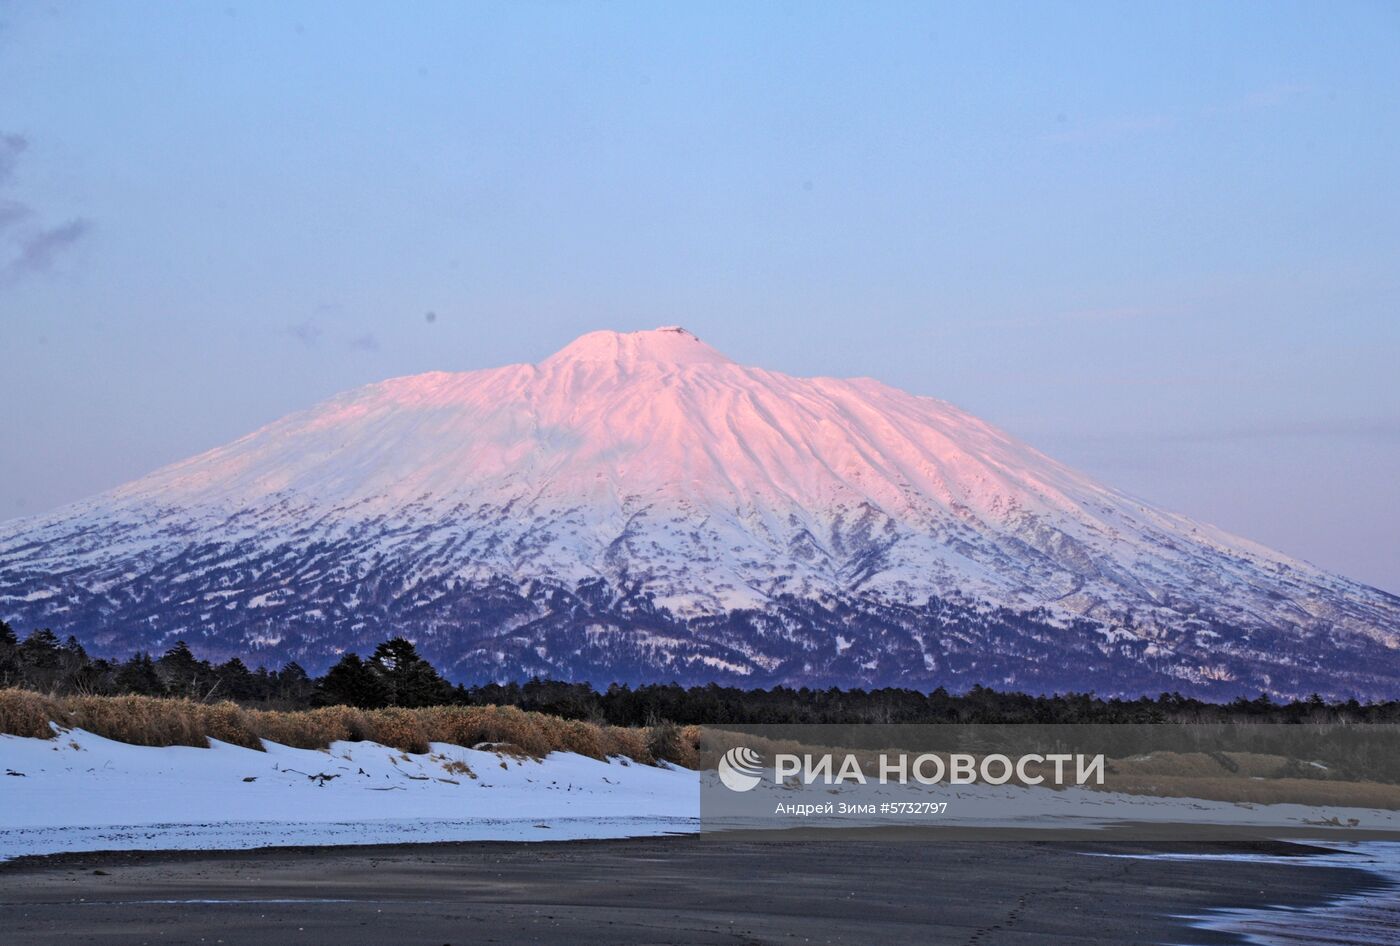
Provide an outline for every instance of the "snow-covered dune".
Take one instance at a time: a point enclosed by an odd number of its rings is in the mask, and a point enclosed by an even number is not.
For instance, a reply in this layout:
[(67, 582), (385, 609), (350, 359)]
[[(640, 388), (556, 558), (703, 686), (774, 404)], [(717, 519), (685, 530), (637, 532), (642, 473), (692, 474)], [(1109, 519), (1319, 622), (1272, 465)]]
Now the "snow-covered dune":
[(937, 801), (947, 805), (936, 824), (957, 829), (1080, 830), (1172, 824), (1202, 839), (1249, 828), (1289, 834), (1330, 830), (1345, 838), (1349, 824), (1400, 836), (1400, 812), (1314, 804), (1255, 804), (1013, 785), (778, 785), (765, 781), (753, 792), (735, 793), (717, 787), (715, 773), (556, 752), (540, 760), (434, 742), (426, 754), (408, 753), (372, 742), (338, 742), (321, 751), (265, 743), (264, 753), (214, 740), (208, 748), (125, 745), (75, 728), (49, 740), (0, 735), (0, 858), (97, 850), (223, 850), (286, 846), (328, 846), (455, 841), (538, 841), (649, 836), (701, 832), (701, 786), (707, 784), (704, 830), (930, 826), (929, 816), (916, 812), (809, 818), (782, 812), (802, 803), (872, 805)]
[(426, 754), (411, 754), (370, 742), (339, 742), (324, 750), (305, 750), (267, 743), (265, 753), (214, 741), (209, 748), (132, 746), (73, 729), (49, 740), (0, 735), (0, 858), (82, 850), (233, 849), (283, 845), (360, 844), (468, 840), (552, 840), (650, 835), (697, 830), (698, 778), (694, 771), (555, 752), (541, 761), (438, 743)]

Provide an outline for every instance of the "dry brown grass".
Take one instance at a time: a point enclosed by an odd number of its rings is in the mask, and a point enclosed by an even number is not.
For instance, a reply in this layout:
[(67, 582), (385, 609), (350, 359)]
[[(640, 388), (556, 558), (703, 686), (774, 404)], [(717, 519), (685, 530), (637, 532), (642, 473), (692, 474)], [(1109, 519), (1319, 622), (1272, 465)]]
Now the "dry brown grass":
[[(1236, 752), (1188, 753), (1161, 751), (1138, 756), (1106, 759), (1106, 776), (1103, 786), (1087, 785), (1090, 790), (1167, 798), (1189, 798), (1259, 805), (1290, 803), (1311, 806), (1373, 808), (1400, 811), (1400, 785), (1346, 776), (1335, 770), (1318, 768), (1305, 761), (1278, 755)], [(869, 778), (878, 774), (878, 753), (872, 750), (852, 750), (754, 736), (715, 729), (705, 729), (702, 737), (693, 730), (687, 730), (686, 745), (699, 746), (698, 767), (713, 768), (721, 755), (729, 747), (742, 744), (769, 756), (780, 752), (800, 755), (832, 753), (854, 755)], [(1045, 786), (1052, 789), (1053, 767), (1048, 764), (1026, 766), (1027, 775), (1046, 778)], [(948, 752), (935, 752), (947, 765)], [(1017, 778), (1010, 784), (1023, 784)]]
[(478, 777), (468, 764), (460, 760), (444, 758), (440, 756), (435, 758), (442, 760), (441, 763), (443, 769), (450, 774), (460, 775), (464, 775), (473, 780), (477, 779)]
[[(1288, 761), (1284, 756), (1242, 752), (1190, 753), (1160, 751), (1146, 755), (1111, 760), (1115, 772), (1127, 776), (1159, 776), (1213, 778), (1229, 777), (1252, 778), (1273, 778)], [(1323, 770), (1318, 770), (1319, 776), (1325, 774)]]
[(1253, 753), (1189, 753), (1157, 752), (1150, 755), (1112, 760), (1103, 790), (1138, 795), (1215, 800), (1254, 804), (1296, 803), (1306, 805), (1365, 807), (1400, 809), (1400, 785), (1342, 776), (1338, 773), (1283, 756)]
[[(186, 700), (130, 696), (115, 697), (85, 696), (53, 698), (23, 689), (0, 689), (0, 733), (52, 739), (51, 721), (64, 728), (79, 728), (116, 741), (149, 746), (207, 746), (209, 738), (260, 750), (262, 739), (299, 748), (325, 748), (335, 741), (371, 741), (416, 753), (427, 752), (432, 741), (471, 748), (483, 743), (505, 745), (527, 756), (542, 757), (553, 751), (572, 752), (599, 759), (620, 755), (641, 763), (666, 761), (693, 768), (697, 764), (694, 730), (681, 729), (681, 739), (654, 740), (649, 729), (608, 726), (498, 706), (363, 710), (342, 706), (292, 712), (245, 709), (231, 702), (207, 704)], [(664, 755), (653, 753), (664, 745)]]

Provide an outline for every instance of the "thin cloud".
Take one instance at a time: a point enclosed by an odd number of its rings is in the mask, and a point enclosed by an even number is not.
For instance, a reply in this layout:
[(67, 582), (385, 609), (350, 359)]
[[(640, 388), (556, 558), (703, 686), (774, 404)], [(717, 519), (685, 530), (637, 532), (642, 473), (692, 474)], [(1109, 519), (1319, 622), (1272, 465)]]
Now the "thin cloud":
[(1176, 124), (1173, 116), (1162, 114), (1151, 115), (1129, 116), (1091, 123), (1080, 127), (1069, 128), (1041, 136), (1043, 140), (1059, 143), (1098, 142), (1158, 132), (1170, 129)]
[(1021, 328), (1060, 327), (1078, 324), (1088, 325), (1136, 321), (1161, 317), (1167, 314), (1164, 310), (1142, 306), (1120, 306), (1116, 307), (1091, 308), (1054, 313), (982, 319), (977, 320), (975, 325), (980, 328)]
[[(0, 281), (7, 282), (27, 275), (45, 272), (51, 269), (59, 257), (84, 238), (93, 227), (89, 220), (79, 217), (57, 225), (48, 225), (40, 221), (29, 223), (34, 214), (33, 209), (25, 202), (9, 197), (0, 197), (0, 231), (8, 235), (0, 250), (0, 258), (9, 260), (0, 264)], [(7, 185), (14, 179), (21, 156), (28, 150), (29, 140), (21, 134), (0, 132), (0, 185)]]
[(1205, 107), (1204, 112), (1211, 115), (1225, 115), (1274, 109), (1290, 105), (1300, 100), (1312, 91), (1311, 86), (1300, 83), (1280, 83), (1255, 90), (1231, 101)]
[(1347, 419), (1289, 422), (1274, 424), (1244, 425), (1229, 428), (1181, 432), (1167, 435), (1164, 439), (1182, 442), (1234, 442), (1248, 440), (1291, 439), (1348, 439), (1375, 442), (1400, 441), (1400, 418), (1382, 418), (1378, 419)]
[(57, 256), (83, 238), (91, 228), (90, 222), (81, 217), (58, 226), (40, 230), (18, 241), (19, 255), (10, 263), (9, 270), (14, 275), (47, 271), (51, 268)]
[[(1058, 130), (1042, 135), (1042, 140), (1059, 143), (1098, 143), (1171, 130), (1181, 123), (1190, 123), (1191, 112), (1178, 110), (1181, 114), (1161, 113), (1125, 116), (1088, 122), (1082, 125), (1068, 125), (1064, 115), (1059, 116), (1059, 121), (1066, 126)], [(1281, 108), (1294, 104), (1312, 92), (1312, 87), (1306, 84), (1289, 82), (1271, 85), (1254, 90), (1229, 101), (1206, 105), (1200, 108), (1199, 114), (1217, 116), (1247, 113)]]
[(30, 216), (30, 208), (26, 205), (17, 201), (5, 200), (0, 200), (0, 231), (23, 220)]
[(1145, 430), (1076, 432), (1056, 435), (1061, 439), (1084, 443), (1117, 445), (1127, 443), (1139, 445), (1154, 443), (1233, 443), (1287, 439), (1333, 439), (1380, 443), (1400, 442), (1400, 417), (1390, 418), (1343, 418), (1272, 423), (1242, 424), (1234, 426), (1158, 432)]
[[(319, 319), (307, 318), (300, 322), (286, 326), (280, 333), (308, 348), (319, 348), (326, 346), (352, 351), (369, 352), (379, 351), (381, 347), (379, 339), (372, 332), (348, 336), (337, 329), (333, 323), (328, 329)], [(331, 306), (319, 306), (317, 312), (335, 311), (339, 307)]]
[(285, 333), (307, 347), (314, 347), (318, 345), (324, 332), (318, 324), (308, 319), (287, 327)]
[(0, 133), (0, 184), (7, 183), (13, 175), (20, 156), (28, 147), (28, 139), (21, 135), (12, 133)]

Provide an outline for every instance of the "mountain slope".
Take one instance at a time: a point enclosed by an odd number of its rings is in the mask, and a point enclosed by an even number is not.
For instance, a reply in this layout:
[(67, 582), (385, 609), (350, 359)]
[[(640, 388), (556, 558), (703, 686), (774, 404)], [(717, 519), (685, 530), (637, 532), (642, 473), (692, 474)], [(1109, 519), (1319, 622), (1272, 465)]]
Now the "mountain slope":
[(610, 678), (873, 684), (988, 683), (1048, 687), (1399, 694), (1400, 600), (1107, 489), (950, 405), (868, 380), (800, 379), (737, 364), (681, 329), (585, 335), (540, 364), (399, 378), (349, 392), (96, 498), (42, 516), (0, 525), (0, 613), (77, 632), (107, 648), (160, 647), (181, 636), (209, 651), (324, 663), (338, 650), (404, 631), (460, 675), (513, 677), (525, 672)]

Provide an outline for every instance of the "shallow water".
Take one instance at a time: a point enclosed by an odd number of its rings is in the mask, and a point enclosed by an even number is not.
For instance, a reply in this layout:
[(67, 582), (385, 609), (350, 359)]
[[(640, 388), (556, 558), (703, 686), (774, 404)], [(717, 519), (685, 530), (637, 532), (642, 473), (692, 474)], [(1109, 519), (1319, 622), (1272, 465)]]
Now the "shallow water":
[(1325, 845), (1335, 853), (1284, 857), (1246, 854), (1201, 854), (1113, 855), (1155, 860), (1232, 861), (1315, 867), (1341, 867), (1371, 871), (1385, 881), (1386, 888), (1340, 898), (1324, 906), (1301, 908), (1280, 905), (1255, 909), (1217, 910), (1203, 915), (1187, 917), (1196, 928), (1235, 934), (1249, 943), (1264, 946), (1400, 946), (1400, 842), (1344, 842)]

